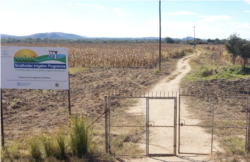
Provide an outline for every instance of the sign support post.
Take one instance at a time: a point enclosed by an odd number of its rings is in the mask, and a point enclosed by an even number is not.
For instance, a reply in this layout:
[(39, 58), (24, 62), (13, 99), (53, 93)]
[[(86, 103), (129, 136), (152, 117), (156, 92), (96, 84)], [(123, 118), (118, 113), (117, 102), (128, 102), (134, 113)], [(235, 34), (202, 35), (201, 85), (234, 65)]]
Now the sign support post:
[(71, 108), (70, 95), (70, 76), (68, 71), (68, 80), (69, 84), (68, 97), (68, 104), (69, 114), (71, 117)]
[(1, 89), (1, 144), (4, 148), (4, 131), (3, 118), (3, 110), (2, 97), (2, 87)]

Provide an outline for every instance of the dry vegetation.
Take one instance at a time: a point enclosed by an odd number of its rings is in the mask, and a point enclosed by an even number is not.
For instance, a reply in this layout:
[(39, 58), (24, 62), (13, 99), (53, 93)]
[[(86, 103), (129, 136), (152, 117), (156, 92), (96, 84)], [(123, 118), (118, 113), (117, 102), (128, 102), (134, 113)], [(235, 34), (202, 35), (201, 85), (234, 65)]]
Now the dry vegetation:
[[(88, 117), (90, 123), (104, 112), (103, 101), (104, 96), (113, 93), (120, 95), (126, 94), (129, 95), (149, 90), (151, 86), (158, 82), (162, 78), (169, 74), (174, 70), (178, 58), (194, 51), (191, 46), (179, 45), (163, 45), (163, 55), (162, 72), (155, 69), (158, 56), (158, 48), (157, 44), (48, 44), (7, 44), (13, 46), (35, 46), (44, 47), (42, 46), (68, 47), (69, 54), (71, 98), (72, 117), (82, 115)], [(37, 139), (42, 138), (41, 134), (54, 135), (56, 128), (63, 128), (66, 132), (65, 136), (69, 136), (68, 127), (68, 91), (52, 90), (21, 90), (5, 89), (3, 92), (3, 107), (6, 147), (11, 154), (11, 156), (4, 156), (9, 159), (16, 159), (25, 161), (31, 158), (27, 150), (29, 146), (21, 147), (19, 145), (27, 145), (29, 139)], [(126, 152), (133, 153), (139, 153), (141, 150), (134, 146), (134, 143), (139, 140), (139, 136), (144, 130), (136, 129), (126, 131), (135, 132), (136, 136), (131, 136), (122, 131), (118, 138), (114, 139), (114, 148), (119, 151), (118, 153)], [(92, 161), (110, 161), (113, 159), (109, 155), (103, 154), (104, 150), (104, 132), (103, 117), (94, 124), (93, 138), (96, 146), (96, 151), (92, 155), (96, 158)], [(126, 111), (133, 102), (129, 101), (114, 100), (111, 104), (120, 108), (116, 113), (124, 113), (126, 116)], [(77, 161), (73, 156), (68, 145), (67, 147), (67, 155), (70, 161)], [(130, 120), (138, 121), (138, 117), (134, 116), (130, 116)], [(45, 151), (41, 156), (49, 161), (45, 156)], [(17, 153), (16, 158), (12, 156)], [(114, 122), (119, 119), (114, 118)], [(57, 160), (52, 158), (52, 162)], [(111, 136), (117, 136), (116, 133)], [(14, 146), (14, 151), (11, 150)]]
[[(50, 47), (67, 47), (69, 54), (69, 67), (77, 67), (79, 66), (84, 67), (156, 67), (157, 61), (158, 63), (159, 49), (158, 44), (151, 43), (149, 44), (142, 43), (144, 44), (49, 44)], [(162, 60), (164, 61), (170, 58), (178, 58), (184, 55), (187, 51), (191, 52), (193, 50), (192, 46), (187, 45), (183, 44), (178, 45), (172, 44), (162, 44)], [(17, 46), (32, 47), (30, 46), (39, 47), (48, 47), (48, 44), (40, 43), (11, 43), (6, 44), (2, 44), (2, 46)]]

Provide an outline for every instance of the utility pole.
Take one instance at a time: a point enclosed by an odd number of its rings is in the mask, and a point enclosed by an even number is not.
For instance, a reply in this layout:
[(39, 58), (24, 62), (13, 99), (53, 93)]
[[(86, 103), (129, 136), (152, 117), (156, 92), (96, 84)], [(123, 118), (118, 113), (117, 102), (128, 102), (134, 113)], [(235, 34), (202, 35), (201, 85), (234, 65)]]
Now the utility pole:
[(188, 34), (187, 36), (187, 45), (188, 43)]
[(193, 26), (194, 30), (194, 48), (196, 46), (195, 41), (195, 27), (197, 26)]
[(161, 71), (161, 0), (159, 0), (159, 71)]

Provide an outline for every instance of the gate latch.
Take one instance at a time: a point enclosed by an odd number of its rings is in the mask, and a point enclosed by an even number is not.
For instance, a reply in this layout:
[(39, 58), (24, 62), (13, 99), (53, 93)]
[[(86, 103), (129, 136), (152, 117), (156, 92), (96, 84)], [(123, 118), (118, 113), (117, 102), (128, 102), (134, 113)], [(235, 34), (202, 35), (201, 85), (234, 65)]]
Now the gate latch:
[(180, 124), (180, 126), (186, 125), (185, 124), (185, 120), (182, 120)]
[(149, 121), (149, 126), (154, 126), (155, 124), (155, 122), (153, 121)]

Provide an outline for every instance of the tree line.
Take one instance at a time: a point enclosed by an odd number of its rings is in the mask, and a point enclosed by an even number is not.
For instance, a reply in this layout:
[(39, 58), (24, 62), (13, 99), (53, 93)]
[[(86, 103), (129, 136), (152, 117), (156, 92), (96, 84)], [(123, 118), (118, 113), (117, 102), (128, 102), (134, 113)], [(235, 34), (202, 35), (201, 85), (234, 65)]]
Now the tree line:
[(94, 38), (76, 39), (56, 39), (42, 38), (44, 39), (38, 38), (2, 38), (1, 41), (3, 43), (156, 43), (159, 41), (156, 39), (142, 39), (124, 38)]
[[(146, 39), (127, 38), (95, 38), (75, 39), (58, 39), (42, 38), (44, 39), (38, 38), (2, 38), (1, 41), (3, 43), (157, 43), (160, 41), (157, 39), (150, 39), (144, 38)], [(194, 40), (176, 39), (171, 38), (169, 37), (164, 38), (162, 39), (162, 43), (168, 43), (183, 44), (187, 44), (194, 45)], [(197, 38), (195, 40), (195, 44), (225, 44), (227, 40), (225, 39), (221, 39), (221, 40), (217, 38), (215, 39), (210, 39), (204, 40)]]
[(199, 38), (195, 38), (195, 40), (192, 39), (191, 41), (190, 38), (185, 39), (187, 40), (183, 39), (179, 40), (180, 39), (174, 39), (170, 37), (166, 37), (168, 38), (165, 38), (165, 42), (168, 43), (183, 43), (192, 45), (197, 44), (225, 44), (227, 40), (228, 39), (221, 39), (215, 38), (217, 39), (211, 39), (203, 40)]

